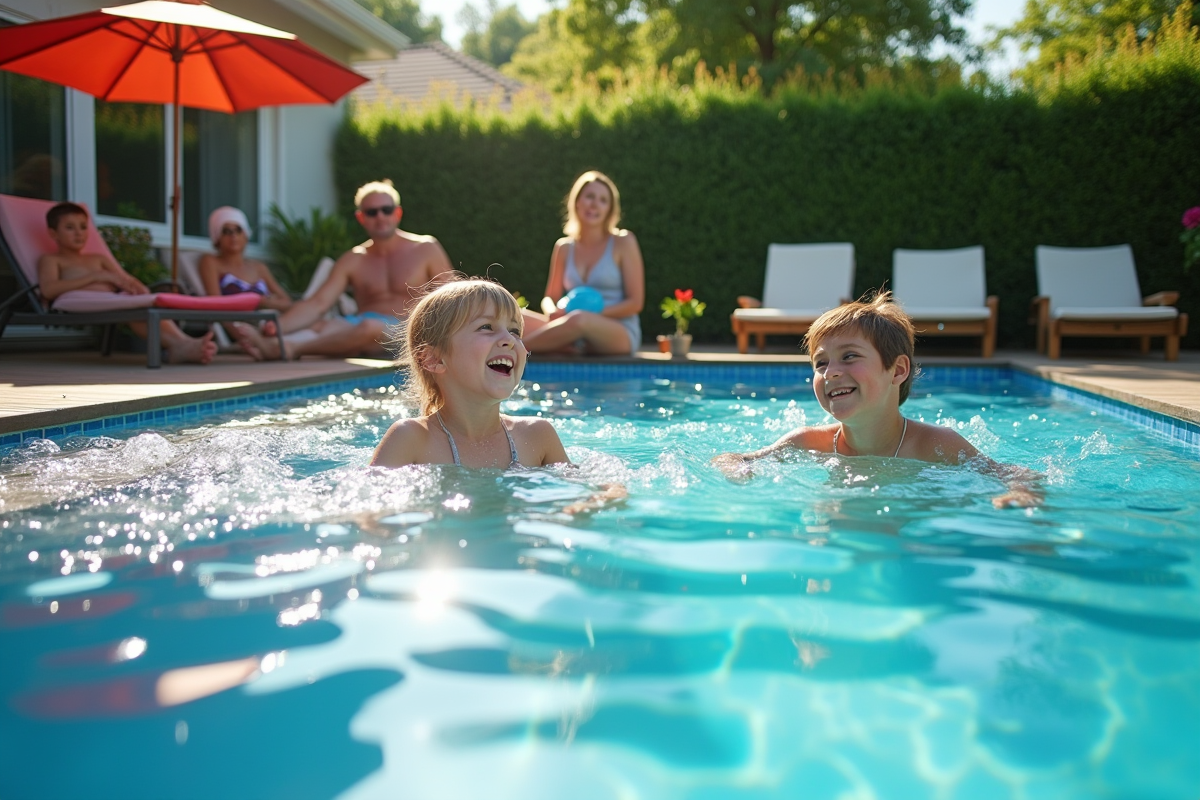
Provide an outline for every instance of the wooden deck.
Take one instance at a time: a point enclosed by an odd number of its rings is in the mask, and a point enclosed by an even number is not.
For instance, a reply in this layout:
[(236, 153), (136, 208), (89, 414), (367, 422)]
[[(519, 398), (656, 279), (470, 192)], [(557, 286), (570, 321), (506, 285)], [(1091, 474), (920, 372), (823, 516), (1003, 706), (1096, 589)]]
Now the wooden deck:
[[(221, 355), (210, 365), (170, 365), (158, 370), (146, 370), (144, 356), (117, 354), (106, 358), (92, 352), (0, 354), (0, 433), (13, 433), (157, 408), (338, 380), (377, 376), (393, 369), (391, 362), (363, 359), (309, 359), (296, 362), (259, 363), (241, 355)], [(1200, 352), (1183, 352), (1178, 362), (1164, 362), (1160, 353), (1144, 358), (1134, 355), (1116, 357), (1102, 354), (1051, 361), (1030, 352), (999, 352), (994, 359), (948, 356), (919, 356), (918, 361), (929, 367), (943, 365), (1012, 366), (1059, 383), (1200, 424)], [(807, 363), (807, 358), (785, 350), (740, 357), (732, 347), (698, 348), (691, 360), (700, 363)], [(652, 363), (667, 358), (646, 349), (632, 360)]]

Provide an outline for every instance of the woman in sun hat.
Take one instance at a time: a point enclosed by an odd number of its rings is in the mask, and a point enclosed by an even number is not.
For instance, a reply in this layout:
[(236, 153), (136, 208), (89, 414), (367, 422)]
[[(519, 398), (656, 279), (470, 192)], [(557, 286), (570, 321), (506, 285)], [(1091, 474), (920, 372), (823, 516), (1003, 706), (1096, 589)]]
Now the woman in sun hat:
[(245, 214), (241, 210), (231, 206), (221, 206), (210, 214), (208, 222), (209, 236), (217, 253), (202, 255), (198, 269), (206, 295), (233, 294), (243, 292), (254, 292), (264, 296), (258, 307), (265, 309), (287, 310), (292, 304), (292, 299), (276, 280), (266, 265), (257, 260), (245, 258), (244, 253), (252, 231)]

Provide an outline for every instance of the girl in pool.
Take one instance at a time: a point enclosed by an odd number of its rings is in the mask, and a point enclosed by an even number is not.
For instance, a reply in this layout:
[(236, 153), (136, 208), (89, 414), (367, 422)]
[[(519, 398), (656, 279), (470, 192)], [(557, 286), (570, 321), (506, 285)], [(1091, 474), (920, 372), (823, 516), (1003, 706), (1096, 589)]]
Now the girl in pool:
[(495, 282), (456, 275), (454, 280), (441, 284), (418, 301), (398, 339), (400, 367), (409, 375), (405, 391), (422, 412), (420, 417), (399, 420), (391, 426), (377, 447), (371, 465), (395, 467), (411, 464), (453, 464), (476, 468), (536, 467), (569, 461), (554, 426), (546, 419), (500, 415), (500, 406), (518, 386), (526, 363), (527, 350), (522, 342), (523, 318), (512, 294)]
[[(597, 171), (587, 171), (577, 179), (566, 200), (567, 216), (563, 237), (554, 246), (541, 314), (526, 310), (526, 346), (530, 352), (551, 352), (569, 350), (581, 345), (587, 353), (617, 355), (635, 353), (641, 342), (639, 316), (645, 301), (644, 266), (637, 240), (632, 232), (618, 228), (621, 213), (619, 192), (611, 179)], [(595, 289), (603, 298), (603, 308), (597, 312), (559, 309), (556, 304), (565, 293), (580, 287)]]

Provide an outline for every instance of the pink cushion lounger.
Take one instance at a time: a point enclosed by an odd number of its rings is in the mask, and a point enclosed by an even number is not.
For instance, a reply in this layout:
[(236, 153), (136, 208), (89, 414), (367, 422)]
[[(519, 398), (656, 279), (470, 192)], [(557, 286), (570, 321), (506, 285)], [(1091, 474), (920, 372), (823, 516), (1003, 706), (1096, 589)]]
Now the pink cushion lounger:
[[(55, 203), (51, 201), (0, 195), (0, 255), (13, 264), (19, 287), (18, 293), (0, 304), (0, 335), (8, 323), (56, 326), (105, 325), (104, 354), (110, 353), (112, 324), (145, 321), (148, 325), (147, 367), (161, 366), (161, 355), (159, 323), (163, 320), (242, 321), (255, 322), (278, 321), (277, 311), (255, 311), (262, 297), (252, 292), (218, 297), (199, 297), (170, 293), (136, 295), (81, 290), (63, 293), (48, 309), (37, 290), (37, 264), (42, 255), (55, 252), (56, 247), (47, 230), (45, 214)], [(113, 256), (95, 226), (90, 225), (84, 251)], [(16, 312), (16, 308), (23, 300), (33, 307), (33, 313)]]

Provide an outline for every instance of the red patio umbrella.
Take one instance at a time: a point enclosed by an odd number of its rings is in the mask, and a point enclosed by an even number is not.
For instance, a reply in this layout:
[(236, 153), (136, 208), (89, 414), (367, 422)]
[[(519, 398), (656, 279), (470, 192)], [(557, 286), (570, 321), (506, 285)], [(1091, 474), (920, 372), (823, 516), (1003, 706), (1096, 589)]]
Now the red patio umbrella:
[(0, 29), (0, 68), (84, 91), (106, 101), (172, 104), (174, 110), (171, 218), (172, 240), (172, 279), (177, 275), (178, 251), (180, 107), (184, 106), (232, 113), (272, 105), (332, 103), (368, 79), (301, 43), (293, 34), (270, 28), (219, 10), (196, 0), (148, 0), (138, 3)]

